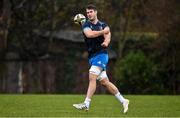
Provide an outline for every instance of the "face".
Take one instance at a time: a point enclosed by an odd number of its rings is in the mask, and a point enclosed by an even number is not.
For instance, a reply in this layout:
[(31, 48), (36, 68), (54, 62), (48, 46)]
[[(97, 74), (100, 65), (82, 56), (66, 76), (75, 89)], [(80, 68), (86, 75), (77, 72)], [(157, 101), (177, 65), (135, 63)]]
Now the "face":
[(94, 21), (97, 17), (97, 11), (92, 9), (86, 9), (86, 12), (87, 16), (90, 21)]

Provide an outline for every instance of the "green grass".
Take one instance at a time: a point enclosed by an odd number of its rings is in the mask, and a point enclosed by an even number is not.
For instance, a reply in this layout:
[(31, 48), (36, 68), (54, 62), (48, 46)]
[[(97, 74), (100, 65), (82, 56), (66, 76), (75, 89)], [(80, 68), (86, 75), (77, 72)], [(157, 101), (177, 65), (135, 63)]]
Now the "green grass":
[(88, 112), (83, 111), (79, 111), (73, 108), (72, 105), (74, 103), (78, 103), (83, 101), (85, 96), (83, 95), (0, 95), (0, 117), (13, 117), (11, 116), (18, 117), (28, 116), (33, 117), (46, 117), (44, 116), (50, 117), (48, 116), (55, 117), (57, 116), (62, 117), (89, 117), (93, 116), (100, 117), (180, 117), (180, 96), (150, 96), (130, 95), (126, 96), (130, 101), (130, 105), (129, 110), (127, 114), (123, 114), (122, 111), (122, 107), (117, 100), (113, 96), (109, 95), (95, 95), (93, 98), (90, 111)]

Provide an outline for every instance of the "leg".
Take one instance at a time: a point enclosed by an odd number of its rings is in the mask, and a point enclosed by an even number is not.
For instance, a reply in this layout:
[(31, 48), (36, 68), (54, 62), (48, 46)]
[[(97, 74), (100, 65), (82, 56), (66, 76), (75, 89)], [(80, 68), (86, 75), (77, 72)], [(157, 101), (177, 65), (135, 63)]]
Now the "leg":
[(101, 85), (105, 86), (107, 89), (111, 94), (115, 95), (119, 92), (116, 86), (112, 83), (106, 78), (105, 78), (100, 81)]
[(124, 98), (120, 93), (118, 89), (114, 84), (110, 82), (107, 76), (106, 71), (103, 71), (100, 76), (100, 83), (107, 88), (107, 89), (111, 94), (115, 95), (115, 96), (123, 105), (124, 109), (124, 113), (126, 113), (128, 110), (129, 100)]
[(107, 76), (106, 71), (102, 71), (102, 72), (99, 77), (99, 82), (100, 80), (101, 85), (105, 86), (110, 93), (114, 95), (116, 95), (119, 91), (117, 87), (112, 83), (110, 82)]
[(89, 86), (88, 87), (87, 94), (86, 98), (87, 98), (91, 99), (94, 93), (95, 93), (96, 87), (96, 80), (98, 76), (99, 75), (97, 75), (90, 73), (89, 74)]
[(101, 72), (102, 69), (96, 66), (92, 66), (89, 71), (89, 84), (87, 92), (86, 98), (84, 102), (84, 103), (77, 104), (73, 104), (73, 105), (75, 108), (83, 110), (84, 109), (85, 110), (89, 110), (91, 99), (95, 92), (96, 88), (96, 81), (98, 77)]

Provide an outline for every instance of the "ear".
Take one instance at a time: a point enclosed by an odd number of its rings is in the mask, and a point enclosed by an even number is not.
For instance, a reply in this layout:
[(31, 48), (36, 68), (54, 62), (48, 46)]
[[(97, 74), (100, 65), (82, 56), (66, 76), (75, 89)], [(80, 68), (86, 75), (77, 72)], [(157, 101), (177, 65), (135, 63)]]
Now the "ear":
[(93, 11), (97, 14), (97, 10)]

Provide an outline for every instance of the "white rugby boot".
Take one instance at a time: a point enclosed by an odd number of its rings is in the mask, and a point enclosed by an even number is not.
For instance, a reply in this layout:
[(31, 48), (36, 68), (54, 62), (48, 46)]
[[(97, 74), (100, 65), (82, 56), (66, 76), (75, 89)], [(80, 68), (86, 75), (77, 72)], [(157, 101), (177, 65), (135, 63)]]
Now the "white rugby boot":
[(88, 111), (89, 109), (88, 105), (87, 107), (85, 103), (81, 103), (79, 104), (73, 104), (73, 108), (74, 107), (79, 110), (83, 110)]
[(129, 104), (129, 100), (127, 99), (125, 99), (123, 103), (123, 109), (124, 107), (123, 113), (127, 113)]

